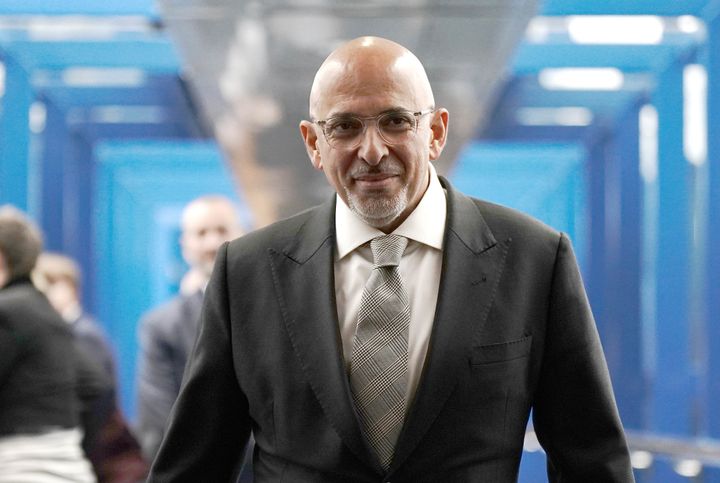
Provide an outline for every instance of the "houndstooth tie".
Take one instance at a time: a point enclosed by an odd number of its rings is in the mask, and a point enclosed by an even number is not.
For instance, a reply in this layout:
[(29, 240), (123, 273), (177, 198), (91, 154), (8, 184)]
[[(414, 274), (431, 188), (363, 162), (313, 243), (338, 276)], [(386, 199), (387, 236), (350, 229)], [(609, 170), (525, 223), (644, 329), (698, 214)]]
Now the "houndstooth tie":
[(407, 238), (396, 235), (383, 235), (372, 240), (371, 244), (374, 260), (374, 267), (362, 293), (356, 332), (354, 337), (350, 370), (350, 378), (354, 401), (366, 434), (377, 453), (384, 468), (388, 468), (393, 456), (396, 442), (404, 421), (406, 405), (405, 399), (407, 382), (408, 336), (410, 313), (408, 296), (400, 276), (398, 264), (408, 242)]

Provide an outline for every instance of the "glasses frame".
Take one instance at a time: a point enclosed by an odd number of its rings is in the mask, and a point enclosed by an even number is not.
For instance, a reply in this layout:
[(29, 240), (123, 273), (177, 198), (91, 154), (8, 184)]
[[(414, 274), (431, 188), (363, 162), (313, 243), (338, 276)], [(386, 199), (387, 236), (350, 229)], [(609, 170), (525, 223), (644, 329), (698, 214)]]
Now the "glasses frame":
[[(406, 109), (389, 110), (374, 116), (367, 116), (365, 117), (353, 115), (344, 115), (332, 116), (322, 120), (313, 120), (312, 123), (316, 124), (321, 128), (324, 137), (329, 146), (335, 149), (352, 149), (360, 145), (367, 131), (368, 121), (373, 121), (377, 125), (380, 118), (389, 114), (398, 113), (407, 113), (412, 115), (415, 120), (412, 132), (417, 132), (420, 118), (428, 114), (435, 112), (437, 108), (433, 108), (417, 111), (413, 111)], [(338, 147), (330, 139), (325, 129), (326, 122), (338, 118), (356, 119), (360, 121), (363, 127), (362, 132), (357, 138), (357, 142), (352, 145)], [(383, 134), (381, 129), (377, 128), (377, 131), (382, 140), (389, 145), (397, 145), (402, 143), (389, 141)]]

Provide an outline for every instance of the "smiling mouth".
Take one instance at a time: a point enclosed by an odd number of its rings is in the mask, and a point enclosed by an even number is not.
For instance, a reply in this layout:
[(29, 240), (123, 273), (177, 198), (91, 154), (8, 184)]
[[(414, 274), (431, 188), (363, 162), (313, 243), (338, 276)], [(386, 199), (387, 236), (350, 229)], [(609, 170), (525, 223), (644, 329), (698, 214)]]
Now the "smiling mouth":
[(362, 182), (377, 182), (381, 181), (398, 176), (400, 174), (392, 173), (367, 173), (355, 176), (354, 175), (354, 180)]
[(353, 178), (356, 185), (361, 189), (378, 190), (385, 190), (390, 188), (401, 175), (393, 173), (378, 173), (376, 174), (364, 174)]

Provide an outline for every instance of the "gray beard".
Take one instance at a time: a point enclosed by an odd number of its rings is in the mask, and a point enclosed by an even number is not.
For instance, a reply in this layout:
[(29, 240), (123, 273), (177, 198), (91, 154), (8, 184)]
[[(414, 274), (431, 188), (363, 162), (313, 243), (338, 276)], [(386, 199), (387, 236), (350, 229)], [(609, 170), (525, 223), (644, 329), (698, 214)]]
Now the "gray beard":
[(405, 185), (402, 190), (396, 195), (389, 198), (375, 198), (363, 201), (358, 197), (345, 188), (349, 209), (369, 225), (376, 228), (381, 228), (388, 225), (398, 217), (404, 211), (408, 204), (408, 199), (407, 197), (408, 189)]

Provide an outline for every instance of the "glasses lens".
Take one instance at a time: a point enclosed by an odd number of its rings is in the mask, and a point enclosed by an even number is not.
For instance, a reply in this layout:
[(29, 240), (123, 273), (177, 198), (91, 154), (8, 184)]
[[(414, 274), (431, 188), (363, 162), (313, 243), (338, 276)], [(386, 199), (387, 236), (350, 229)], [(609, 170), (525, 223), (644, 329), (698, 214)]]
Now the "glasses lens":
[(414, 131), (416, 122), (415, 116), (411, 112), (403, 111), (389, 112), (379, 116), (377, 123), (381, 134), (386, 141), (392, 144), (405, 142), (410, 134)]
[(324, 125), (325, 134), (329, 142), (337, 146), (347, 146), (352, 145), (358, 141), (363, 131), (363, 121), (355, 117), (338, 117), (328, 119)]

